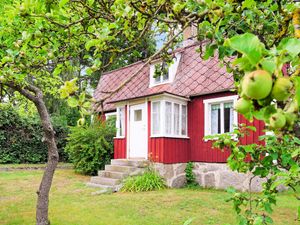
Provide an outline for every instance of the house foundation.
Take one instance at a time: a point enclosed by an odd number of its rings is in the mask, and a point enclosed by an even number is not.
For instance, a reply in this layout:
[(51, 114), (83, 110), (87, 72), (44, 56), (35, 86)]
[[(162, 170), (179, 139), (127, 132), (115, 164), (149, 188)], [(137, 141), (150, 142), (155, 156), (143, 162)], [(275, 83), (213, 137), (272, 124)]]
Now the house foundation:
[[(232, 187), (241, 191), (246, 191), (250, 190), (253, 192), (260, 192), (262, 189), (262, 184), (267, 180), (257, 177), (253, 178), (250, 186), (250, 180), (254, 175), (250, 173), (244, 174), (231, 171), (229, 167), (224, 163), (210, 163), (194, 162), (194, 167), (193, 171), (196, 179), (196, 182), (202, 187), (208, 188), (223, 189), (223, 190)], [(154, 168), (166, 181), (167, 186), (172, 187), (183, 187), (186, 183), (186, 178), (185, 173), (186, 163), (165, 164), (161, 163), (154, 163)]]

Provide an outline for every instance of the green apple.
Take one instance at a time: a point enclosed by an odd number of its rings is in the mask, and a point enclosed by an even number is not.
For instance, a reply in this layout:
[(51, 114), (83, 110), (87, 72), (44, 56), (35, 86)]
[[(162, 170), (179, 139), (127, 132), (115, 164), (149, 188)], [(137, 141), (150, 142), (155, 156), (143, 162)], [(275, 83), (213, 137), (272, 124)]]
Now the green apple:
[(252, 104), (251, 100), (243, 99), (245, 98), (240, 98), (236, 103), (234, 107), (236, 111), (242, 114), (244, 114), (248, 113), (251, 109)]
[(250, 73), (246, 74), (242, 82), (242, 89), (243, 91), (249, 98), (258, 100), (266, 98), (271, 92), (273, 83), (272, 81), (272, 77), (269, 72), (268, 72), (264, 70), (257, 70)]
[(280, 129), (284, 127), (286, 123), (286, 118), (283, 112), (279, 111), (277, 112), (270, 117), (270, 126), (275, 129)]
[(293, 84), (288, 77), (281, 77), (277, 79), (274, 84), (271, 95), (272, 95), (272, 97), (279, 101), (284, 101), (288, 99), (291, 94), (291, 90), (293, 86)]

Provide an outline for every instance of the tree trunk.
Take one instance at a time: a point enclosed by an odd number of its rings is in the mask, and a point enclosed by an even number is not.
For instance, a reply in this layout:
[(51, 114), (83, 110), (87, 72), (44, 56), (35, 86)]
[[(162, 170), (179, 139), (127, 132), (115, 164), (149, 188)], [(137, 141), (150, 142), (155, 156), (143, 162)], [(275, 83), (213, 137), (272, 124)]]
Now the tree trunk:
[(51, 186), (54, 174), (58, 161), (59, 157), (55, 140), (55, 133), (53, 127), (51, 123), (50, 117), (42, 97), (38, 97), (38, 99), (35, 103), (40, 116), (44, 133), (44, 141), (47, 145), (48, 149), (48, 161), (39, 189), (37, 193), (38, 197), (36, 209), (36, 225), (46, 225), (50, 224), (48, 217), (49, 193)]
[(32, 85), (22, 86), (18, 85), (13, 82), (8, 82), (3, 84), (17, 91), (25, 97), (34, 103), (38, 111), (41, 121), (44, 133), (43, 140), (46, 144), (48, 148), (48, 160), (47, 165), (42, 178), (37, 194), (38, 196), (36, 210), (36, 225), (49, 225), (50, 223), (48, 217), (49, 194), (52, 182), (56, 167), (58, 163), (59, 157), (56, 144), (55, 137), (55, 132), (52, 125), (49, 114), (44, 101), (42, 91), (38, 88)]

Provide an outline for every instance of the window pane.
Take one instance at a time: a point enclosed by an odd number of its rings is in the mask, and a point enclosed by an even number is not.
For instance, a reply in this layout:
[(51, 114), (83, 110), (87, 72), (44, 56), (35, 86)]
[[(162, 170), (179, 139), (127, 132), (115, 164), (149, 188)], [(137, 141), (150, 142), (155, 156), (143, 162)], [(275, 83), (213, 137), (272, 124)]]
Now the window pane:
[(142, 110), (135, 110), (134, 113), (134, 121), (142, 121)]
[(154, 102), (152, 105), (152, 134), (159, 134), (160, 132), (160, 102)]
[(221, 113), (220, 104), (214, 104), (212, 105), (211, 106), (211, 134), (217, 134), (221, 133)]
[(232, 132), (233, 130), (233, 116), (234, 118), (233, 103), (231, 102), (229, 103), (224, 103), (224, 132)]
[(119, 126), (118, 124), (119, 130), (119, 136), (125, 136), (125, 108), (123, 107), (124, 108), (120, 108), (119, 113)]
[(172, 132), (172, 103), (170, 102), (166, 102), (165, 109), (165, 124), (166, 134), (171, 134)]
[(182, 105), (182, 127), (181, 134), (183, 135), (187, 135), (187, 107), (188, 106)]
[(169, 80), (169, 76), (168, 65), (167, 63), (163, 62), (162, 67), (162, 75), (163, 81), (168, 81)]
[(174, 133), (175, 135), (179, 135), (180, 134), (179, 125), (179, 104), (176, 104), (175, 102), (174, 107)]

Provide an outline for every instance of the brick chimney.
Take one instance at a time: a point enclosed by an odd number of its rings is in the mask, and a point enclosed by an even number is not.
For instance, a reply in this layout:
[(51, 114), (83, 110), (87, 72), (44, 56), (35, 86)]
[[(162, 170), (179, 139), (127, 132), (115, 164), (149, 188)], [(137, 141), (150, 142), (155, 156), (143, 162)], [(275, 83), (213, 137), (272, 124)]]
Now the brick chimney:
[(183, 31), (183, 47), (184, 47), (194, 44), (197, 40), (197, 27), (193, 25), (189, 26)]

